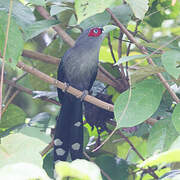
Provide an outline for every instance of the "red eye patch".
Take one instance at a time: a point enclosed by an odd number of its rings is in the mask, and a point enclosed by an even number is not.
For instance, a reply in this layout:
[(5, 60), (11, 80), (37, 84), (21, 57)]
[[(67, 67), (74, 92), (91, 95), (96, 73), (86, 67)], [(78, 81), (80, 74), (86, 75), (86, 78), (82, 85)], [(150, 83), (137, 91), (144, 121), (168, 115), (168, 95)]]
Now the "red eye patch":
[(97, 37), (101, 35), (103, 31), (103, 29), (101, 28), (94, 28), (92, 29), (91, 29), (88, 35), (89, 36)]

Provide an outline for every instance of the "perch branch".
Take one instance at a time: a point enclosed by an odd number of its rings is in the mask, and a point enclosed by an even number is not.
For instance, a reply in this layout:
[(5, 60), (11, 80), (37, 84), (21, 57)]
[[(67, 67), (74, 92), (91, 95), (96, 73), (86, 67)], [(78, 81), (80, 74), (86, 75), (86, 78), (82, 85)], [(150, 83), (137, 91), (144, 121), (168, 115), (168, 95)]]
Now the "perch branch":
[[(23, 63), (24, 62), (19, 62), (17, 65), (17, 67), (36, 76), (42, 80), (51, 84), (52, 84), (57, 87), (63, 90), (66, 89), (66, 85), (60, 81), (57, 80), (45, 74), (34, 68)], [(102, 101), (92, 96), (88, 95), (87, 95), (84, 100), (95, 105), (99, 107), (107, 110), (113, 112), (114, 107), (113, 105)], [(83, 93), (83, 92), (76, 89), (70, 86), (69, 86), (67, 90), (67, 92), (77, 97), (81, 97)]]

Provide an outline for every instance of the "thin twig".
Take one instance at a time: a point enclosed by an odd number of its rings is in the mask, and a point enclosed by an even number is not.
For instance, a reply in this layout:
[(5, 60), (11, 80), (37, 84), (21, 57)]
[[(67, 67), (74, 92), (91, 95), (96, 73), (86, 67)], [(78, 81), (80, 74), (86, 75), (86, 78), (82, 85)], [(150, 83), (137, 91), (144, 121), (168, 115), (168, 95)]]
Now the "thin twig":
[[(122, 55), (122, 42), (123, 36), (123, 32), (120, 31), (119, 37), (118, 40), (118, 58), (120, 59)], [(125, 79), (125, 75), (124, 71), (123, 64), (120, 64), (119, 66), (121, 70), (121, 75), (123, 79)]]
[(138, 155), (140, 159), (144, 161), (145, 160), (135, 147), (127, 137), (119, 130), (117, 131), (119, 135), (123, 138), (124, 138), (124, 139), (131, 147), (134, 152)]
[[(131, 49), (132, 42), (130, 41), (128, 46), (126, 56), (129, 56), (130, 52), (130, 47)], [(139, 23), (137, 22), (136, 21), (135, 31), (133, 32), (133, 36), (136, 36)], [(129, 77), (128, 72), (128, 62), (126, 62), (126, 71), (127, 77)]]
[[(3, 102), (3, 104), (6, 104), (6, 102), (13, 88), (13, 86), (9, 86), (11, 87), (8, 87), (8, 89), (5, 95)], [(17, 77), (15, 77), (11, 80), (15, 82), (15, 83), (23, 78), (27, 75), (27, 72), (24, 73), (20, 76), (16, 78)]]
[(51, 150), (49, 149), (52, 149), (54, 144), (53, 139), (42, 151), (41, 153), (40, 153), (42, 157), (48, 152)]
[(16, 90), (14, 94), (13, 92), (13, 94), (9, 99), (2, 111), (2, 116), (3, 114), (6, 110), (7, 109), (9, 104), (11, 104), (11, 103), (14, 99), (19, 93), (21, 91), (17, 90)]
[[(129, 33), (129, 32), (124, 26), (124, 25), (119, 22), (119, 21), (109, 8), (106, 9), (106, 10), (111, 16), (116, 23), (123, 32), (125, 33), (129, 40), (133, 42), (140, 50), (143, 54), (147, 54), (148, 56), (148, 53), (145, 48), (145, 47), (139, 44), (135, 39), (131, 33)], [(173, 90), (170, 87), (168, 83), (161, 73), (157, 73), (157, 77), (158, 76), (160, 80), (168, 91), (173, 99), (174, 99), (175, 102), (178, 103), (180, 102), (180, 100)], [(154, 66), (156, 66), (152, 59), (150, 57), (145, 59), (149, 60), (148, 61), (148, 63)]]
[(9, 9), (8, 19), (6, 31), (5, 42), (3, 52), (2, 64), (1, 71), (1, 75), (0, 90), (0, 120), (1, 122), (2, 112), (2, 95), (3, 87), (4, 71), (5, 61), (6, 53), (8, 38), (9, 31), (10, 25), (11, 16), (12, 10), (13, 0), (10, 0), (10, 4)]
[[(15, 88), (20, 91), (24, 92), (30, 95), (33, 95), (33, 91), (31, 89), (23, 87), (23, 86), (17, 84), (13, 81), (12, 81), (5, 79), (4, 78), (4, 83), (9, 85)], [(61, 104), (57, 101), (53, 99), (45, 97), (40, 97), (38, 98), (47, 102), (49, 102), (55, 104), (59, 106), (61, 106)]]
[[(145, 160), (135, 147), (127, 137), (119, 130), (117, 132), (123, 139), (124, 137), (124, 139), (130, 146), (134, 152), (138, 155), (140, 159), (144, 161)], [(152, 169), (152, 168), (149, 167), (147, 170), (147, 171), (149, 174), (157, 179), (158, 179), (158, 177), (154, 172)]]
[[(155, 54), (159, 51), (166, 47), (171, 43), (180, 38), (180, 36), (177, 36), (175, 37), (171, 40), (161, 46), (157, 49), (147, 56), (148, 57), (150, 57)], [(137, 70), (137, 65), (138, 65), (144, 62), (144, 60), (142, 60), (142, 61), (135, 64), (130, 67), (132, 68), (136, 68)]]
[(108, 39), (108, 44), (111, 54), (111, 55), (113, 59), (114, 63), (116, 63), (116, 61), (113, 50), (110, 37), (110, 35), (109, 33), (107, 37)]

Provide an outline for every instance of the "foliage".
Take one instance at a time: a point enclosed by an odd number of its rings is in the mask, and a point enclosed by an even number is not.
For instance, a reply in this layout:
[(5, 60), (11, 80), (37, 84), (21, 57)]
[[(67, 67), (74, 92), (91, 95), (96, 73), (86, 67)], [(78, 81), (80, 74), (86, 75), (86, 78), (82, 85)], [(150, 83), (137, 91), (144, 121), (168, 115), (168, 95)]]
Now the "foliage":
[[(58, 64), (52, 64), (34, 59), (27, 58), (24, 53), (24, 49), (36, 51), (48, 55), (60, 58), (70, 46), (52, 28), (59, 24), (65, 32), (74, 39), (78, 37), (81, 31), (93, 26), (106, 26), (109, 32), (109, 42), (106, 38), (103, 42), (99, 55), (100, 63), (119, 83), (118, 86), (123, 86), (129, 78), (130, 88), (126, 87), (120, 93), (118, 88), (112, 84), (106, 87), (108, 95), (112, 95), (112, 100), (114, 104), (114, 115), (117, 126), (107, 124), (108, 129), (117, 131), (110, 137), (106, 131), (101, 134), (101, 141), (110, 138), (97, 152), (91, 152), (97, 145), (98, 134), (95, 130), (91, 132), (90, 126), (86, 124), (84, 143), (88, 147), (84, 149), (93, 163), (85, 160), (76, 160), (72, 162), (57, 163), (55, 167), (58, 176), (64, 178), (71, 175), (71, 179), (110, 179), (115, 180), (120, 179), (125, 180), (129, 179), (142, 180), (156, 179), (151, 170), (161, 179), (169, 179), (174, 180), (180, 178), (179, 162), (180, 142), (180, 104), (175, 102), (173, 98), (156, 75), (161, 73), (170, 87), (180, 97), (180, 46), (179, 41), (180, 37), (179, 16), (180, 2), (176, 1), (175, 5), (169, 0), (90, 0), (13, 0), (12, 14), (8, 31), (8, 37), (5, 60), (5, 69), (4, 76), (5, 80), (17, 80), (17, 84), (33, 90), (56, 91), (55, 87), (32, 75), (26, 74), (15, 66), (22, 61), (55, 78)], [(40, 152), (52, 141), (51, 132), (56, 122), (56, 117), (59, 111), (59, 106), (39, 99), (33, 99), (31, 95), (21, 92), (15, 95), (15, 88), (3, 81), (3, 107), (4, 111), (0, 122), (0, 179), (11, 179), (17, 176), (17, 179), (54, 179), (53, 164), (53, 158), (51, 150), (41, 156)], [(7, 33), (8, 15), (11, 0), (0, 0), (0, 59), (2, 59)], [(128, 29), (140, 45), (144, 46), (148, 53), (144, 54), (123, 34), (119, 29), (106, 8), (110, 8), (119, 21)], [(38, 11), (38, 7), (43, 7), (54, 19), (44, 19)], [(116, 63), (112, 57), (109, 46), (110, 41), (113, 50)], [(154, 67), (145, 60), (150, 57), (155, 65)], [(124, 82), (121, 67), (122, 63), (126, 78)], [(106, 81), (102, 89), (110, 82)]]

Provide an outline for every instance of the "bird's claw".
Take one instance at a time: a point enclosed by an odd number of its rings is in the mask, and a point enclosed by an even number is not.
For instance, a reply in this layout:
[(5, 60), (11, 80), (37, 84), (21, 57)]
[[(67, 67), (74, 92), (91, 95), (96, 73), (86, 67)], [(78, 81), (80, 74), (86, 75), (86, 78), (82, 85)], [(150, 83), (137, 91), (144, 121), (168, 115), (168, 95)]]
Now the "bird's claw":
[(64, 82), (64, 87), (63, 92), (66, 92), (68, 89), (70, 85), (69, 84), (69, 83)]
[(84, 90), (82, 95), (79, 97), (81, 101), (84, 101), (85, 97), (90, 93), (86, 90)]

